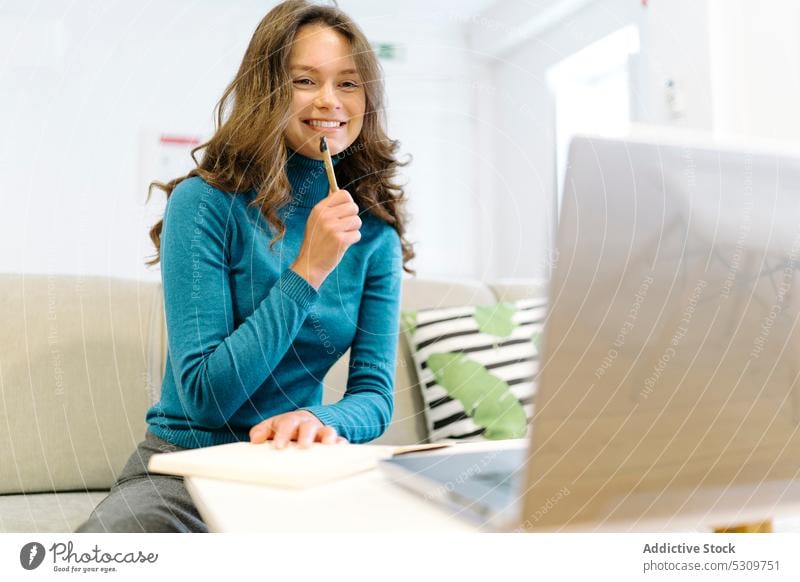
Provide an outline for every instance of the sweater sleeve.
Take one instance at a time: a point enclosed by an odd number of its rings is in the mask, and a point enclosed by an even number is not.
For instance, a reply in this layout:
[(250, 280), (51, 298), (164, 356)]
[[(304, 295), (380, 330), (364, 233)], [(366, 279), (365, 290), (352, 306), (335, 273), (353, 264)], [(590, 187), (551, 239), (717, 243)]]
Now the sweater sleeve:
[(399, 314), (402, 267), (402, 252), (399, 237), (394, 229), (387, 226), (382, 244), (371, 256), (360, 306), (356, 333), (351, 344), (348, 381), (345, 393), (340, 401), (333, 404), (304, 407), (320, 419), (324, 424), (332, 426), (352, 443), (363, 443), (379, 437), (388, 427), (392, 417), (394, 405), (393, 394), (399, 324)]
[(223, 427), (232, 416), (263, 383), (288, 350), (317, 297), (317, 291), (301, 277), (289, 269), (283, 272), (253, 313), (234, 329), (230, 277), (229, 239), (233, 228), (232, 198), (212, 188), (199, 179), (189, 179), (180, 183), (169, 198), (165, 214), (161, 242), (161, 259), (169, 353), (174, 378), (182, 408), (192, 421), (208, 429)]

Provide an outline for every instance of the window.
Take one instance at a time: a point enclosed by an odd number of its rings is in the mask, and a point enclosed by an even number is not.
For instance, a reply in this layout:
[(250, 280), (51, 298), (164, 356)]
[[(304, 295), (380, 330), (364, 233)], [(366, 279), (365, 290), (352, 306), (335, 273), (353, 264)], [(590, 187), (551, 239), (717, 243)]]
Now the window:
[(555, 100), (555, 135), (558, 209), (560, 209), (569, 144), (572, 137), (580, 132), (610, 136), (621, 136), (628, 132), (632, 118), (632, 107), (630, 74), (631, 66), (639, 50), (639, 37), (637, 28), (632, 25), (621, 29), (566, 58), (548, 70), (548, 81)]

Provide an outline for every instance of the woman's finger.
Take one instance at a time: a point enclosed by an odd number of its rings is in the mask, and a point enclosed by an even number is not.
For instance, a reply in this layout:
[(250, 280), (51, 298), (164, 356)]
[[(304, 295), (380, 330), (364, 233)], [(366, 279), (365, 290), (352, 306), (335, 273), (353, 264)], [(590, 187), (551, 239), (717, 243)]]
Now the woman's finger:
[(329, 426), (323, 426), (317, 433), (318, 439), (324, 444), (335, 444), (337, 441), (337, 435), (336, 431), (333, 427)]
[(337, 444), (343, 443), (347, 443), (349, 442), (346, 438), (339, 436), (336, 441)]
[(339, 223), (343, 230), (348, 231), (359, 230), (363, 223), (361, 219), (357, 216), (349, 216), (339, 220)]
[(289, 441), (296, 439), (297, 430), (300, 423), (296, 417), (290, 416), (279, 418), (277, 425), (272, 427), (275, 432), (273, 439), (273, 445), (278, 449), (285, 447)]
[(309, 447), (314, 441), (318, 431), (319, 424), (310, 420), (303, 422), (299, 425), (297, 439), (298, 445), (303, 448)]
[(262, 443), (269, 439), (272, 433), (273, 427), (273, 418), (265, 420), (251, 428), (249, 435), (251, 443)]

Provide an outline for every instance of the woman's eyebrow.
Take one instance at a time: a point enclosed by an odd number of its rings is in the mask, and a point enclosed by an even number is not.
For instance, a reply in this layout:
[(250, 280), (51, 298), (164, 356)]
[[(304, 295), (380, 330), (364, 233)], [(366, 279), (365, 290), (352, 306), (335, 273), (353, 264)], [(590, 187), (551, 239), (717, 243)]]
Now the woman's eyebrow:
[[(290, 69), (298, 69), (307, 71), (318, 72), (317, 68), (307, 65), (296, 64), (290, 66)], [(355, 69), (349, 68), (350, 69), (345, 69), (338, 72), (338, 74), (356, 74), (359, 72)]]

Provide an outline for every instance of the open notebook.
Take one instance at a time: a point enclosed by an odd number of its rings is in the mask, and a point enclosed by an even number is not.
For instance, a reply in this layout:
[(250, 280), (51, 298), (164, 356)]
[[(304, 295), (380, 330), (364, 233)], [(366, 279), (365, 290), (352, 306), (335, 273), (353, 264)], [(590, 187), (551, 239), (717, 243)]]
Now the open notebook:
[(213, 478), (292, 488), (310, 487), (375, 468), (380, 460), (404, 453), (445, 447), (449, 444), (428, 444), (401, 446), (344, 444), (330, 445), (315, 443), (304, 449), (291, 442), (283, 449), (276, 449), (270, 440), (259, 444), (243, 442), (154, 455), (150, 458), (148, 468), (151, 472), (176, 475)]

